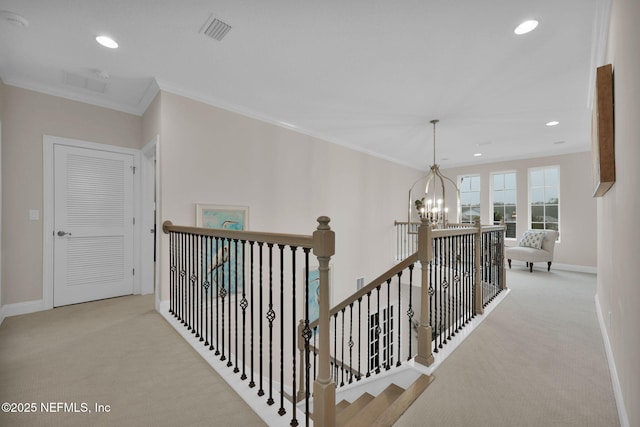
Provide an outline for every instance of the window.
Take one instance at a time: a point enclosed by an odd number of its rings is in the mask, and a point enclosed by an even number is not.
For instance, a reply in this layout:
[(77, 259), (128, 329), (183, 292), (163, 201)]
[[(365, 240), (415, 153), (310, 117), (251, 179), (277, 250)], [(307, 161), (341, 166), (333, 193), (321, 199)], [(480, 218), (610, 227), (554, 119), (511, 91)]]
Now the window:
[(393, 342), (394, 332), (393, 325), (394, 321), (393, 306), (390, 306), (388, 311), (386, 307), (382, 309), (382, 324), (380, 324), (380, 318), (379, 313), (370, 314), (369, 333), (369, 370), (377, 370), (382, 366), (386, 366), (387, 360), (392, 366), (394, 357)]
[(475, 222), (480, 223), (480, 175), (474, 175), (472, 176), (461, 176), (459, 187), (460, 191), (461, 217), (460, 219), (461, 223), (471, 223)]
[(504, 220), (506, 227), (506, 238), (516, 238), (516, 173), (514, 172), (506, 172), (504, 173), (496, 173), (492, 174), (492, 187), (493, 219), (493, 225), (499, 225), (501, 220)]
[(530, 169), (529, 174), (530, 228), (535, 229), (542, 229), (559, 230), (559, 188), (560, 186), (559, 167), (557, 166), (541, 168)]

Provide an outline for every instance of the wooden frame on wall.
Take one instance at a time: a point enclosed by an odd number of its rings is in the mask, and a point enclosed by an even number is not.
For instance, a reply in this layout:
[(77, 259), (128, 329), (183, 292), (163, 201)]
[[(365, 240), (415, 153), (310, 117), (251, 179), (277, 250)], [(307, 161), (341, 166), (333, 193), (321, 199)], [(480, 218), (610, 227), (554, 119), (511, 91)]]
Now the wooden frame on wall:
[(608, 64), (597, 68), (596, 73), (596, 83), (592, 121), (592, 150), (594, 185), (594, 190), (593, 197), (601, 197), (612, 187), (615, 182), (614, 124), (613, 78), (612, 64)]

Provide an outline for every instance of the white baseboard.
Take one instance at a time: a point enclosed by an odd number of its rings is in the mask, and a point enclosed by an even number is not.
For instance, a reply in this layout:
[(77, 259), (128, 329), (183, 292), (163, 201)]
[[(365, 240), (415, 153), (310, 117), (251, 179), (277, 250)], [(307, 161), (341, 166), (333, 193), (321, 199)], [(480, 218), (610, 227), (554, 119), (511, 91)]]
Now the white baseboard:
[[(551, 266), (551, 270), (557, 270), (575, 272), (593, 274), (597, 274), (597, 267), (568, 264), (557, 263), (553, 262)], [(540, 270), (542, 269), (547, 270), (547, 262), (539, 262), (534, 264), (534, 270)], [(525, 265), (526, 263), (522, 261), (512, 260), (512, 265)]]
[(615, 398), (621, 427), (630, 427), (630, 424), (626, 409), (622, 392), (622, 388), (618, 376), (614, 358), (607, 331), (606, 324), (604, 319), (598, 296), (596, 293), (595, 298), (595, 302), (597, 315), (604, 344)]
[(597, 274), (597, 267), (587, 266), (576, 265), (568, 264), (552, 263), (551, 269), (556, 268), (559, 270), (574, 272), (593, 274)]
[[(291, 407), (287, 407), (287, 416), (282, 416), (278, 415), (276, 407), (267, 405), (265, 398), (258, 396), (254, 389), (249, 388), (246, 381), (241, 380), (239, 375), (235, 373), (217, 356), (205, 346), (175, 318), (169, 312), (169, 300), (160, 301), (159, 313), (185, 340), (227, 383), (254, 411), (268, 426), (279, 427), (289, 427), (289, 423), (291, 419)], [(299, 409), (297, 409), (297, 419), (301, 421), (305, 419), (304, 413)]]
[(5, 317), (9, 317), (17, 315), (26, 314), (45, 310), (44, 300), (37, 300), (35, 301), (31, 301), (19, 303), (12, 304), (8, 304), (3, 306), (4, 314)]
[(4, 306), (0, 306), (0, 325), (1, 325), (5, 317), (4, 308)]

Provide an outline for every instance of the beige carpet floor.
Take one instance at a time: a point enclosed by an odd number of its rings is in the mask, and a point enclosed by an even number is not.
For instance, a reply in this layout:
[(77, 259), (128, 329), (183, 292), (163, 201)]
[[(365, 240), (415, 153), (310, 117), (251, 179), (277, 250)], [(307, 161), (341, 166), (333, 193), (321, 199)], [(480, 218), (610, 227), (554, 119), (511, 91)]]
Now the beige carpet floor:
[[(59, 308), (49, 311), (7, 318), (0, 327), (0, 402), (37, 403), (37, 413), (17, 414), (0, 413), (0, 426), (256, 426), (265, 424), (181, 337), (154, 311), (152, 297), (131, 296)], [(594, 307), (595, 276), (557, 271), (530, 273), (523, 268), (515, 267), (506, 276), (512, 292), (435, 372), (436, 379), (395, 425), (448, 427), (485, 426), (581, 426), (606, 427), (619, 425), (605, 353)], [(91, 413), (43, 413), (39, 404), (53, 404), (66, 403), (86, 404)], [(95, 413), (95, 403), (110, 406), (109, 413)]]
[(517, 426), (547, 427), (552, 426), (607, 427), (620, 425), (604, 348), (595, 310), (596, 279), (593, 275), (556, 271), (546, 272), (539, 269), (530, 274), (524, 267), (515, 267), (506, 276), (511, 293), (434, 373), (436, 379), (394, 426), (472, 426), (476, 427)]
[[(0, 402), (8, 402), (37, 405), (35, 413), (0, 413), (0, 426), (259, 426), (265, 424), (154, 309), (152, 296), (130, 296), (64, 307), (42, 312), (6, 318), (0, 327)], [(95, 404), (109, 405), (109, 412), (96, 413)], [(43, 412), (42, 403), (61, 412)], [(58, 403), (67, 403), (67, 409), (79, 412), (66, 412)]]

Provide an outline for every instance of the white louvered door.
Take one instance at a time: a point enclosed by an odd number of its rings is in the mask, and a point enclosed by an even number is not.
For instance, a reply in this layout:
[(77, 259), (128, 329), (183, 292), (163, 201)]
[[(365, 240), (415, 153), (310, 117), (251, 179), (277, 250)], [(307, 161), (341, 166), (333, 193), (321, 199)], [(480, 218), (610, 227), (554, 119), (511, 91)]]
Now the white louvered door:
[(54, 307), (124, 295), (133, 294), (133, 159), (132, 155), (61, 145), (54, 145), (54, 206)]

